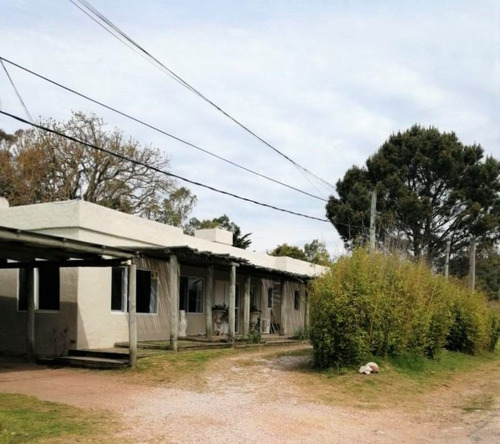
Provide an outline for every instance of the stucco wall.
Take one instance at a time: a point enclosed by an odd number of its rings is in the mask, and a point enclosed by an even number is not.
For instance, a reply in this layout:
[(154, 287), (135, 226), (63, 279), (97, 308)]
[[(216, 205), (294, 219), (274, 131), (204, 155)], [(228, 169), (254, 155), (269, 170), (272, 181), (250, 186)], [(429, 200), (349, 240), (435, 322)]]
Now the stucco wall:
[[(35, 311), (35, 351), (40, 356), (58, 356), (66, 354), (68, 349), (75, 346), (77, 341), (77, 284), (78, 269), (69, 268), (60, 270), (60, 309), (54, 312), (42, 311)], [(0, 351), (8, 353), (21, 354), (26, 352), (26, 326), (27, 312), (18, 310), (18, 270), (0, 270)]]

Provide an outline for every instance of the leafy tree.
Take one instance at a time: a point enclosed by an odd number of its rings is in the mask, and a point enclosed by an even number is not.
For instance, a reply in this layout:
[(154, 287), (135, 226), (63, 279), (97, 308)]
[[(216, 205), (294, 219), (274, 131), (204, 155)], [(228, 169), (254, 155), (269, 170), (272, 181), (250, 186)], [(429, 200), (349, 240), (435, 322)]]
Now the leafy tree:
[(435, 128), (424, 128), (416, 125), (406, 131), (391, 135), (375, 154), (368, 159), (364, 168), (353, 166), (337, 184), (338, 197), (331, 196), (326, 208), (328, 217), (348, 247), (355, 245), (357, 241), (366, 242), (368, 235), (370, 204), (369, 191), (377, 188), (377, 231), (379, 241), (389, 240), (396, 241), (414, 256), (427, 256), (429, 261), (434, 261), (443, 254), (447, 239), (452, 242), (452, 252), (463, 249), (472, 235), (485, 244), (490, 245), (500, 237), (500, 162), (492, 157), (485, 157), (483, 150), (479, 145), (466, 146), (461, 143), (454, 133), (441, 133)]
[(242, 234), (239, 226), (230, 220), (228, 216), (224, 214), (218, 218), (201, 220), (201, 221), (196, 218), (191, 218), (185, 229), (186, 233), (193, 235), (195, 230), (199, 229), (220, 228), (229, 231), (233, 233), (233, 246), (244, 249), (246, 249), (251, 245), (251, 241), (250, 237), (252, 233)]
[(330, 266), (332, 263), (324, 242), (319, 241), (318, 239), (315, 239), (309, 243), (306, 243), (303, 248), (289, 245), (285, 243), (279, 245), (274, 249), (267, 253), (273, 256), (286, 256), (324, 266)]
[(324, 242), (321, 242), (317, 239), (315, 239), (311, 242), (305, 244), (303, 249), (308, 261), (315, 264), (326, 266), (330, 266), (332, 262)]
[[(121, 159), (53, 134), (38, 130), (26, 130), (10, 135), (0, 131), (0, 193), (6, 197), (12, 205), (19, 205), (73, 199), (81, 199), (128, 213), (134, 213), (148, 218), (167, 222), (185, 219), (196, 199), (187, 189), (177, 187), (174, 181), (146, 167)], [(106, 131), (103, 119), (76, 111), (67, 122), (60, 122), (50, 119), (42, 124), (52, 129), (162, 170), (168, 168), (168, 159), (157, 149), (142, 146), (136, 141), (123, 135), (120, 130)]]
[(306, 255), (306, 254), (300, 247), (288, 245), (287, 242), (279, 245), (274, 249), (267, 254), (274, 256), (285, 256), (305, 261), (309, 260)]

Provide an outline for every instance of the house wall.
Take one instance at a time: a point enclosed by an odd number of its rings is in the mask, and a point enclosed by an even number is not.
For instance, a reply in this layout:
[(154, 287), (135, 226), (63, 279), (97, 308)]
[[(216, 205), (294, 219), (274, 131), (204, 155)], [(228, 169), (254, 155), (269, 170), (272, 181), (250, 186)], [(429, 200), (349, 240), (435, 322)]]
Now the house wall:
[[(305, 321), (305, 309), (306, 305), (305, 292), (305, 285), (297, 282), (285, 281), (284, 286), (285, 303), (284, 304), (284, 335), (292, 335), (299, 329), (304, 327)], [(300, 296), (299, 309), (295, 309), (294, 302), (295, 304), (295, 292), (299, 290)]]
[[(35, 351), (40, 356), (60, 356), (66, 354), (68, 348), (74, 347), (77, 342), (77, 293), (78, 269), (72, 268), (60, 270), (60, 309), (56, 311), (35, 311)], [(22, 354), (26, 352), (27, 311), (18, 311), (18, 270), (0, 270), (0, 352), (15, 354)]]

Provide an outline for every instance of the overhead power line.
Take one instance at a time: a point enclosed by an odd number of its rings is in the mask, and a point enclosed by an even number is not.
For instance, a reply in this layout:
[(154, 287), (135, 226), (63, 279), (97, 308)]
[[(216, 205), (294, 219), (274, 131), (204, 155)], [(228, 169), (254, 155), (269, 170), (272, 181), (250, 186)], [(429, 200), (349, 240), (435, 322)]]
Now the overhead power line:
[(183, 139), (144, 121), (117, 109), (77, 91), (61, 84), (12, 61), (0, 56), (0, 60), (5, 69), (3, 61), (22, 70), (52, 84), (69, 92), (94, 103), (142, 125), (160, 133), (181, 143), (211, 156), (238, 168), (285, 187), (322, 201), (327, 202), (327, 199), (313, 194), (295, 187), (236, 163), (199, 146)]
[(2, 114), (12, 118), (18, 121), (32, 126), (39, 129), (59, 136), (88, 147), (108, 154), (120, 159), (139, 165), (161, 174), (181, 180), (190, 184), (205, 188), (218, 193), (261, 206), (282, 212), (305, 218), (329, 223), (328, 219), (323, 219), (301, 213), (278, 207), (248, 198), (226, 191), (218, 189), (200, 182), (194, 181), (186, 178), (160, 169), (142, 162), (90, 143), (65, 134), (50, 128), (29, 121), (13, 114), (0, 110), (0, 114)]
[(10, 83), (24, 110), (30, 122), (33, 122), (33, 119), (27, 107), (13, 81), (6, 67), (2, 58), (0, 56), (0, 62), (7, 76)]
[(292, 164), (303, 174), (308, 174), (327, 186), (331, 190), (335, 190), (335, 186), (310, 171), (298, 163), (253, 131), (248, 127), (227, 112), (206, 96), (179, 76), (135, 41), (94, 7), (87, 0), (68, 0), (74, 5), (88, 16), (95, 22), (113, 36), (130, 48), (132, 44), (142, 55), (146, 57), (170, 77), (209, 104), (244, 130)]

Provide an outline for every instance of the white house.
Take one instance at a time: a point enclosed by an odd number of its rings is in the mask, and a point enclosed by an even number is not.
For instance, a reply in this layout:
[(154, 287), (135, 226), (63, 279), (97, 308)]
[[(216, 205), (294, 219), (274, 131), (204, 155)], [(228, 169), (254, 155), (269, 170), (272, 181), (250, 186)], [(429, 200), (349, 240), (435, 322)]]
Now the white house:
[[(10, 253), (7, 246), (0, 256), (0, 352), (26, 353), (26, 324), (32, 299), (33, 346), (39, 356), (64, 356), (69, 349), (91, 349), (112, 347), (115, 343), (129, 340), (132, 330), (139, 340), (170, 340), (175, 349), (179, 328), (179, 311), (184, 310), (187, 321), (187, 335), (213, 336), (221, 324), (214, 325), (213, 306), (228, 305), (228, 322), (221, 327), (230, 340), (236, 335), (246, 336), (252, 327), (251, 310), (259, 310), (260, 326), (264, 331), (290, 335), (307, 324), (307, 304), (306, 285), (308, 280), (323, 272), (323, 267), (286, 257), (275, 257), (233, 247), (231, 233), (218, 229), (198, 230), (194, 236), (184, 235), (181, 229), (133, 216), (83, 201), (67, 201), (14, 207), (0, 206), (0, 226), (18, 229), (23, 233), (37, 233), (46, 237), (88, 248), (79, 256), (88, 266), (76, 266), (58, 259), (57, 247), (49, 258), (26, 257)], [(93, 258), (102, 247), (102, 258), (115, 259), (110, 262), (96, 262)], [(137, 314), (132, 316), (134, 302)]]

